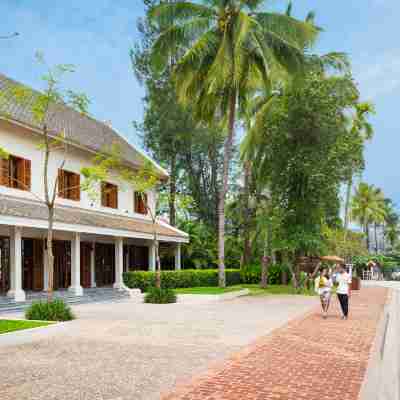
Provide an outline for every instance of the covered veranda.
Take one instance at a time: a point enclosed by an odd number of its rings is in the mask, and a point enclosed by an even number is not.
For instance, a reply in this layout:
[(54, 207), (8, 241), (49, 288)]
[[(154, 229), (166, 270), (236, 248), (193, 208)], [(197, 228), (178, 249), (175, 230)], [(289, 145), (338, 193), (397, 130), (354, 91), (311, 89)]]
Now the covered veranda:
[[(82, 211), (78, 209), (56, 208), (53, 249), (54, 253), (54, 275), (53, 288), (57, 290), (67, 289), (73, 295), (82, 296), (84, 288), (111, 287), (124, 291), (123, 272), (131, 270), (156, 270), (155, 247), (152, 240), (153, 227), (150, 221), (138, 220), (130, 217), (112, 216), (97, 212)], [(0, 295), (11, 297), (18, 302), (26, 300), (26, 292), (44, 291), (49, 288), (46, 250), (47, 220), (43, 218), (34, 218), (21, 215), (24, 211), (31, 210), (24, 205), (19, 208), (13, 207), (13, 216), (1, 209), (0, 218)], [(156, 226), (159, 243), (168, 244), (174, 252), (175, 269), (181, 269), (181, 244), (189, 241), (186, 234), (160, 221)], [(36, 205), (35, 216), (45, 215), (40, 213), (42, 206)], [(85, 225), (89, 220), (92, 225)]]

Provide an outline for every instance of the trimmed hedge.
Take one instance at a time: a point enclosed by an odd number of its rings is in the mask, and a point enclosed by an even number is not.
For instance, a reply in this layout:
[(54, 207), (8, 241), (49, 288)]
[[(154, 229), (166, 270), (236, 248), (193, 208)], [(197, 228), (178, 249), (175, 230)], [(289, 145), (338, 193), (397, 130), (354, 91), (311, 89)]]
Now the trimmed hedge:
[[(191, 270), (169, 271), (161, 271), (161, 283), (163, 288), (171, 288), (169, 289), (208, 286), (218, 286), (218, 270), (214, 269), (210, 270)], [(155, 273), (148, 271), (131, 271), (124, 273), (123, 277), (125, 285), (130, 288), (138, 288), (144, 291), (148, 291), (148, 289), (155, 286)], [(227, 286), (239, 284), (242, 282), (240, 272), (240, 270), (226, 269), (226, 284)]]
[[(252, 265), (254, 266), (249, 266), (245, 268), (241, 271), (241, 279), (242, 283), (247, 284), (256, 284), (260, 283), (261, 277), (261, 265)], [(282, 283), (282, 274), (285, 270), (288, 274), (288, 278), (290, 279), (287, 267), (283, 265), (279, 264), (271, 264), (268, 268), (268, 284), (274, 285)]]

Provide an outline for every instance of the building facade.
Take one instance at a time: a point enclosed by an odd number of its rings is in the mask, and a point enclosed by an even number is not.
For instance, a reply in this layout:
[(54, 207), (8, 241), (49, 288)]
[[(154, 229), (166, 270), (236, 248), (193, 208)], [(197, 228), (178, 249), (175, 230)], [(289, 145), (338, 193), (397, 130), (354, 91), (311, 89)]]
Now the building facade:
[[(63, 129), (68, 147), (67, 156), (62, 148), (52, 151), (49, 166), (50, 184), (54, 185), (58, 180), (54, 224), (54, 273), (53, 288), (58, 289), (67, 289), (79, 296), (85, 287), (110, 286), (124, 290), (122, 272), (137, 269), (155, 269), (155, 248), (152, 240), (154, 227), (146, 209), (155, 210), (157, 192), (151, 189), (143, 197), (132, 187), (121, 182), (116, 175), (98, 184), (96, 197), (81, 189), (84, 179), (81, 173), (82, 168), (91, 166), (93, 157), (106, 147), (117, 143), (123, 150), (123, 161), (134, 171), (140, 168), (146, 158), (151, 162), (160, 180), (168, 180), (167, 172), (124, 139), (108, 125), (78, 113), (67, 107), (62, 107), (48, 126), (54, 136)], [(39, 145), (43, 138), (29, 110), (9, 101), (1, 104), (0, 117), (0, 147), (6, 150), (10, 157), (0, 159), (0, 295), (8, 295), (18, 301), (25, 301), (26, 291), (45, 291), (49, 287), (46, 259), (46, 242), (48, 219), (48, 211), (44, 201), (44, 181), (43, 176), (44, 154)], [(161, 220), (155, 225), (160, 243), (169, 245), (175, 251), (175, 269), (181, 269), (180, 245), (189, 241), (188, 235)], [(17, 83), (0, 74), (0, 92)]]

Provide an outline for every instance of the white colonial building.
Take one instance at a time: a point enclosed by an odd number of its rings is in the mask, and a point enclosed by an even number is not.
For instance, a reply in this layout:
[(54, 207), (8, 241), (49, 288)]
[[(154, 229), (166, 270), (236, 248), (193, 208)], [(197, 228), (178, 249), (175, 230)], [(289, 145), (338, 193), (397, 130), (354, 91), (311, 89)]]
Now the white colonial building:
[[(54, 134), (64, 130), (69, 149), (64, 166), (64, 151), (52, 152), (50, 164), (50, 181), (54, 183), (59, 176), (58, 195), (56, 201), (54, 232), (54, 289), (68, 289), (77, 296), (82, 295), (84, 288), (107, 286), (123, 289), (122, 275), (124, 271), (139, 269), (155, 270), (155, 250), (152, 244), (152, 223), (141, 198), (132, 186), (122, 185), (118, 179), (111, 179), (98, 185), (99, 195), (94, 198), (80, 188), (83, 178), (80, 173), (82, 168), (91, 165), (91, 160), (100, 151), (116, 142), (122, 149), (124, 161), (134, 170), (138, 169), (146, 156), (141, 151), (130, 144), (108, 125), (78, 113), (67, 107), (62, 107), (48, 126)], [(0, 106), (0, 146), (10, 154), (9, 158), (0, 160), (0, 295), (7, 295), (24, 302), (27, 291), (43, 291), (48, 287), (46, 260), (47, 209), (43, 202), (44, 196), (43, 168), (44, 158), (43, 150), (38, 147), (41, 142), (41, 134), (29, 109), (10, 101)], [(157, 224), (157, 231), (160, 242), (169, 243), (175, 252), (175, 268), (180, 269), (180, 244), (188, 241), (188, 235), (160, 220)], [(0, 92), (17, 83), (0, 74)], [(169, 178), (167, 172), (150, 159), (161, 181)], [(154, 210), (156, 193), (150, 190), (147, 194), (148, 206)]]

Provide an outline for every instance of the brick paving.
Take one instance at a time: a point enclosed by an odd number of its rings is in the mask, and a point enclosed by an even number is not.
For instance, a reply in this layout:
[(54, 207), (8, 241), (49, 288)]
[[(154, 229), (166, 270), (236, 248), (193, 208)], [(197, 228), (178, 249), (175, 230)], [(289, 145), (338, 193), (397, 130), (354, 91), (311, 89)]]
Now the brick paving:
[(317, 309), (258, 340), (251, 346), (235, 355), (223, 364), (213, 368), (206, 375), (196, 379), (184, 386), (177, 387), (176, 391), (164, 396), (162, 400), (319, 400), (357, 400), (366, 369), (371, 348), (380, 316), (386, 301), (388, 290), (384, 288), (365, 288), (358, 292), (353, 292), (350, 302), (350, 317), (346, 322), (340, 319), (337, 298), (333, 298), (328, 319), (323, 320)]

